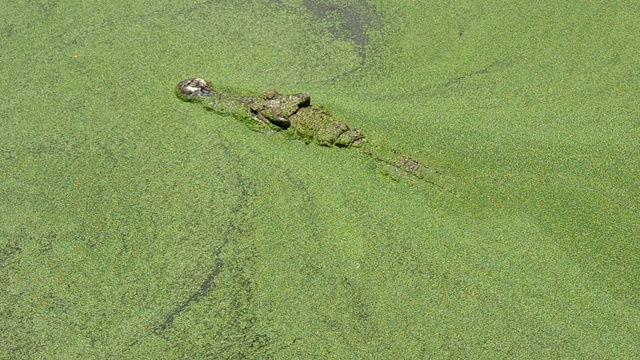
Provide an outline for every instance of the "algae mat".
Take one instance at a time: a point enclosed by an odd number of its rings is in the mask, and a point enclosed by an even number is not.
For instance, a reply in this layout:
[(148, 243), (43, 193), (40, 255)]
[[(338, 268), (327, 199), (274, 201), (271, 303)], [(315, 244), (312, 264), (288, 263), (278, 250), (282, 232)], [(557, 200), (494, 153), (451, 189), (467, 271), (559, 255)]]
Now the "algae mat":
[[(486, 2), (250, 0), (185, 2), (125, 2), (95, 5), (66, 1), (3, 2), (0, 25), (2, 98), (0, 116), (0, 358), (548, 358), (640, 358), (640, 238), (639, 189), (640, 82), (638, 9), (633, 2)], [(308, 92), (312, 99), (377, 141), (421, 159), (459, 182), (459, 198), (413, 179), (383, 177), (369, 159), (351, 150), (326, 148), (253, 132), (240, 123), (183, 103), (172, 94), (176, 82), (195, 75), (250, 91)]]

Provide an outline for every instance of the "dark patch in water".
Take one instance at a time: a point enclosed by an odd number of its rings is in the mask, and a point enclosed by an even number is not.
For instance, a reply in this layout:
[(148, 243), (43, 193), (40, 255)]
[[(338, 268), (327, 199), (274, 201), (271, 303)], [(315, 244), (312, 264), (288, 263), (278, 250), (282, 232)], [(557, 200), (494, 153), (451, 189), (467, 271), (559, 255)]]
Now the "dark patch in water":
[(370, 41), (368, 31), (381, 28), (381, 22), (375, 10), (364, 0), (304, 0), (303, 4), (313, 15), (319, 19), (330, 23), (329, 31), (336, 39), (352, 41), (356, 46), (360, 59), (360, 63), (355, 67), (346, 71), (330, 81), (331, 82), (355, 72), (365, 66), (366, 60), (366, 47)]
[(378, 16), (374, 9), (364, 0), (347, 1), (343, 0), (306, 0), (302, 3), (307, 9), (318, 18), (331, 23), (329, 30), (333, 36), (339, 39), (346, 39), (354, 42), (362, 51), (369, 41), (368, 30), (380, 28), (380, 21)]
[[(314, 17), (323, 22), (327, 23), (327, 30), (335, 39), (351, 41), (356, 47), (360, 61), (358, 65), (353, 68), (346, 71), (329, 81), (329, 83), (356, 71), (364, 66), (366, 62), (366, 47), (370, 42), (369, 31), (381, 29), (382, 25), (380, 18), (374, 8), (365, 0), (304, 0), (303, 5)], [(273, 3), (284, 5), (281, 0), (269, 0)]]

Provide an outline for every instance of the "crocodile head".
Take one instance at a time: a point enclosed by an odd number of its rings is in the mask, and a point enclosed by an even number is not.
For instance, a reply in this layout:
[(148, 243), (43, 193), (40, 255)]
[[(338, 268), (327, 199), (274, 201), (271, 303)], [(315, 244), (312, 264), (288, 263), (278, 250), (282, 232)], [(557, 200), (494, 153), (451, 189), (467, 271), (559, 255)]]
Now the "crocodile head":
[(206, 80), (199, 78), (192, 78), (181, 81), (176, 88), (176, 94), (181, 100), (186, 101), (192, 101), (202, 97), (207, 97), (211, 96), (213, 92), (210, 84)]

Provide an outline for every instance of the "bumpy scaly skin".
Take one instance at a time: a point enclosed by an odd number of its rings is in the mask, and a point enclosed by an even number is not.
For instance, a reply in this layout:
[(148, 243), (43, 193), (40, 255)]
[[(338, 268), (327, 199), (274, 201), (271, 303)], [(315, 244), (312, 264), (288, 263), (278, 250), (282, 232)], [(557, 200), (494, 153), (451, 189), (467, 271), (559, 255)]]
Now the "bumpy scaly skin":
[(278, 131), (285, 131), (297, 138), (310, 142), (314, 142), (324, 146), (351, 147), (361, 147), (366, 141), (359, 129), (352, 129), (344, 123), (331, 117), (328, 113), (319, 107), (310, 105), (310, 97), (306, 94), (282, 95), (274, 91), (269, 91), (259, 96), (254, 97), (241, 95), (230, 89), (215, 89), (205, 80), (198, 78), (183, 80), (176, 86), (176, 95), (184, 101), (201, 102), (203, 106), (221, 114), (233, 116), (249, 124), (251, 128)]
[(439, 184), (439, 172), (406, 155), (394, 150), (368, 144), (366, 139), (360, 130), (351, 128), (343, 122), (334, 118), (322, 108), (310, 104), (310, 96), (306, 94), (282, 95), (274, 91), (270, 91), (258, 96), (247, 96), (226, 88), (215, 89), (205, 80), (198, 78), (192, 78), (181, 81), (176, 88), (176, 94), (182, 101), (199, 102), (206, 108), (223, 115), (229, 115), (246, 123), (251, 129), (259, 131), (276, 132), (282, 131), (296, 138), (309, 142), (314, 142), (323, 146), (333, 146), (347, 148), (359, 148), (372, 158), (393, 168), (425, 180), (444, 189), (448, 188)]

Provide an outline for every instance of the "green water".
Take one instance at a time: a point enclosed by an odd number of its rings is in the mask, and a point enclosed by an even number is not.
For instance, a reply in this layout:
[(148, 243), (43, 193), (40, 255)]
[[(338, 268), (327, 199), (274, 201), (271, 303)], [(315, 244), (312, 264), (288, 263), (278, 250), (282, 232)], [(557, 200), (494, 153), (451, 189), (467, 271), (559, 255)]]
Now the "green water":
[[(0, 17), (0, 355), (2, 359), (81, 358), (303, 358), (491, 358), (640, 358), (640, 191), (640, 132), (639, 9), (633, 1), (595, 1), (565, 5), (550, 1), (526, 2), (333, 1), (287, 0), (276, 1), (124, 2), (99, 5), (46, 1), (3, 2)], [(176, 82), (195, 75), (254, 93), (276, 88), (281, 93), (303, 92), (372, 139), (423, 160), (458, 181), (459, 198), (423, 182), (382, 176), (370, 159), (355, 151), (326, 148), (250, 131), (244, 124), (179, 101), (173, 92)]]

